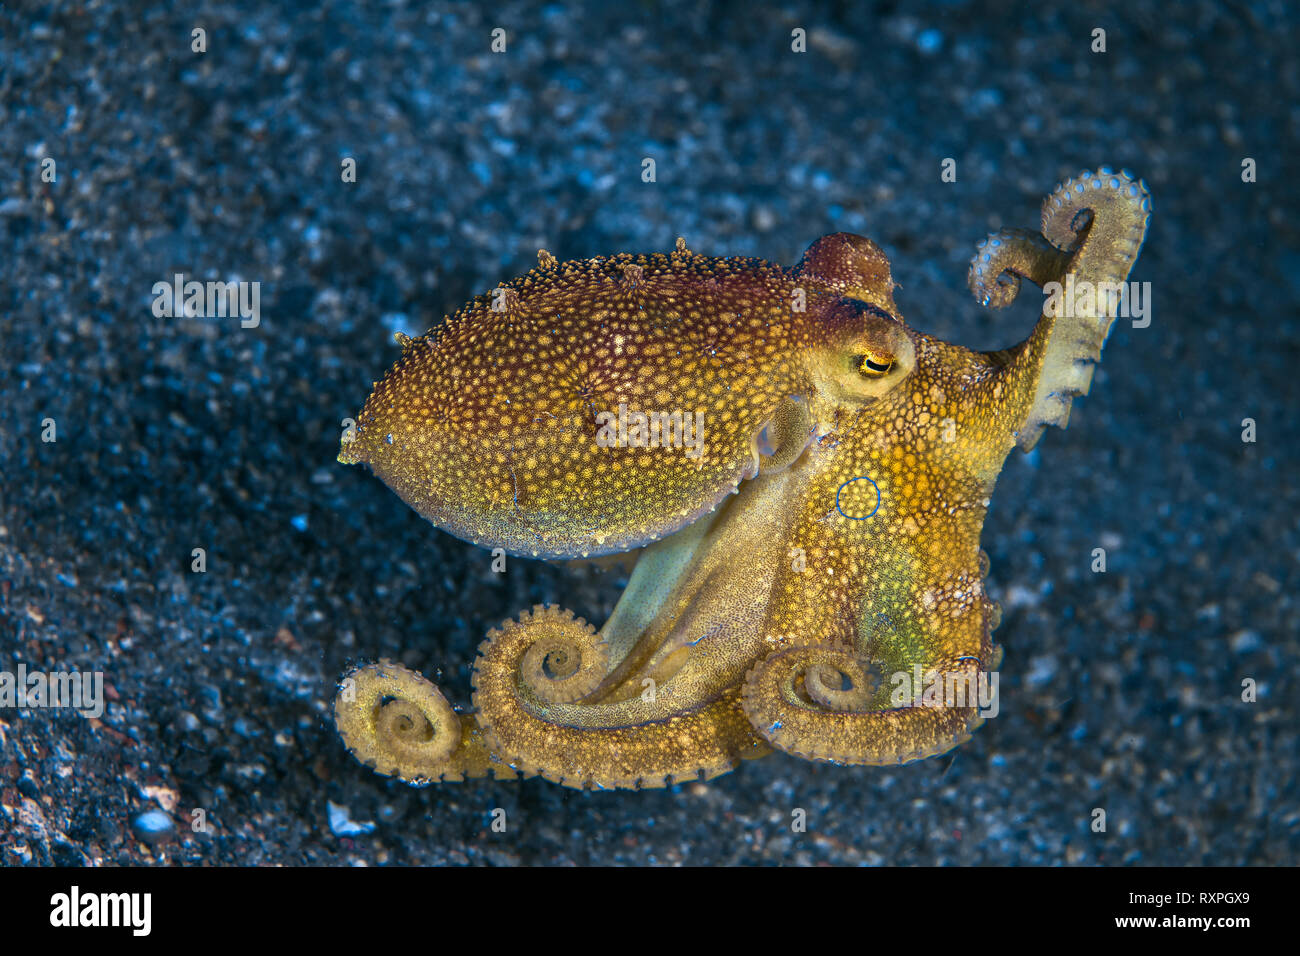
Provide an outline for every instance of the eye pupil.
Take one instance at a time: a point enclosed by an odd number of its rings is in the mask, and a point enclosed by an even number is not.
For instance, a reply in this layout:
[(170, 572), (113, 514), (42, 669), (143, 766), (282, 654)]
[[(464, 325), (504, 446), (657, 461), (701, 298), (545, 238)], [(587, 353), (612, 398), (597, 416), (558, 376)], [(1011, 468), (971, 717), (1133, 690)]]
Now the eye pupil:
[(860, 360), (859, 371), (866, 376), (879, 377), (885, 375), (892, 369), (894, 359), (882, 356), (863, 355)]

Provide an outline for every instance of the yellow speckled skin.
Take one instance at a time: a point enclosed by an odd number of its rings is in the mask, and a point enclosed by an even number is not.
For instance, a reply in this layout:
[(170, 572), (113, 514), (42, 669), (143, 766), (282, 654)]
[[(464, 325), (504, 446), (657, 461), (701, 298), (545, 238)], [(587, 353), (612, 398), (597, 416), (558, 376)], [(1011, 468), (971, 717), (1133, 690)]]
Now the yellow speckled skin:
[[(474, 713), (458, 718), (432, 684), (390, 662), (361, 668), (346, 677), (334, 708), (340, 734), (361, 761), (414, 783), (520, 773), (579, 787), (639, 787), (713, 776), (773, 747), (809, 758), (853, 764), (893, 764), (941, 753), (963, 741), (982, 719), (971, 699), (901, 707), (895, 693), (900, 673), (977, 679), (997, 666), (996, 608), (985, 594), (980, 532), (997, 475), (1012, 447), (1030, 448), (1046, 424), (1065, 424), (1071, 397), (1086, 392), (1118, 302), (1103, 295), (1063, 316), (1044, 314), (1025, 343), (998, 353), (976, 353), (911, 330), (898, 314), (887, 259), (870, 240), (841, 233), (818, 240), (792, 272), (758, 260), (714, 259), (687, 251), (559, 263), (544, 252), (531, 273), (473, 301), (430, 336), (404, 341), (402, 357), (369, 397), (339, 460), (366, 463), (416, 510), (439, 526), (480, 545), (555, 559), (645, 548), (614, 615), (599, 632), (566, 612), (540, 606), (488, 636), (474, 671)], [(1150, 209), (1144, 186), (1127, 174), (1102, 170), (1065, 181), (1044, 203), (1043, 233), (1005, 232), (989, 238), (972, 263), (970, 286), (979, 300), (996, 308), (1014, 299), (1020, 281), (1123, 282), (1139, 251)], [(698, 447), (618, 447), (599, 440), (598, 414), (620, 408), (699, 416)]]

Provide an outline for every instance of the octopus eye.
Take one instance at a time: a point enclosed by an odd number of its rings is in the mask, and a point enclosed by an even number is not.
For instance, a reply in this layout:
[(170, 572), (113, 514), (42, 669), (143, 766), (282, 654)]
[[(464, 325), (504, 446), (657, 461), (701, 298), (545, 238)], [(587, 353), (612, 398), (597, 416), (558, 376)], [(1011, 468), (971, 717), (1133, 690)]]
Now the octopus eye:
[(880, 378), (888, 374), (894, 365), (894, 358), (889, 355), (869, 352), (859, 357), (857, 364), (858, 370), (865, 378)]

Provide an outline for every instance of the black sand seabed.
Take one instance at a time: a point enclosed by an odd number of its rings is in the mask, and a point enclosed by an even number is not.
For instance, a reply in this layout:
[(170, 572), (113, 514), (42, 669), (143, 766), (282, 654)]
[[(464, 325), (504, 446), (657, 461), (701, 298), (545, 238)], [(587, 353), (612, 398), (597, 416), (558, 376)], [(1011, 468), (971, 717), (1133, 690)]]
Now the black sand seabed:
[[(0, 235), (0, 668), (103, 670), (111, 697), (100, 721), (47, 711), (0, 710), (0, 863), (542, 863), (1197, 864), (1296, 863), (1300, 844), (1297, 723), (1297, 398), (1300, 266), (1295, 185), (1300, 93), (1294, 5), (1125, 2), (1107, 11), (953, 3), (752, 9), (749, 3), (421, 8), (413, 3), (326, 2), (283, 10), (244, 0), (169, 11), (113, 2), (37, 4), (0, 11)], [(970, 301), (964, 274), (976, 242), (993, 228), (1037, 225), (1040, 199), (1064, 176), (1102, 164), (1131, 168), (1149, 183), (1156, 211), (1134, 279), (1152, 284), (1152, 324), (1117, 323), (1089, 398), (1029, 456), (1012, 455), (985, 530), (993, 596), (1004, 604), (1001, 713), (954, 754), (892, 770), (835, 767), (773, 756), (712, 782), (638, 793), (579, 793), (536, 780), (411, 789), (373, 775), (346, 755), (325, 719), (336, 679), (352, 660), (389, 656), (423, 669), (464, 705), (473, 651), (487, 629), (537, 602), (558, 602), (599, 623), (618, 599), (622, 577), (519, 560), (493, 575), (489, 555), (428, 526), (367, 472), (335, 464), (340, 427), (395, 356), (393, 331), (422, 332), (470, 296), (531, 267), (540, 246), (563, 258), (669, 249), (678, 234), (705, 255), (756, 255), (790, 265), (817, 236), (840, 229), (872, 235), (892, 256), (899, 306), (912, 326), (979, 349), (1018, 342), (1035, 320), (1034, 296), (997, 315)], [(151, 288), (174, 274), (261, 282), (261, 321), (154, 318)], [(808, 30), (808, 53), (789, 52), (793, 28)], [(357, 183), (339, 181), (342, 158), (358, 159)], [(958, 182), (940, 182), (943, 158), (957, 159)], [(190, 572), (192, 549), (207, 549), (207, 573)], [(190, 52), (193, 27), (207, 30), (207, 53)], [(807, 810), (808, 832), (791, 833), (792, 809)], [(211, 832), (192, 832), (192, 809), (204, 808)], [(488, 49), (496, 26), (507, 30), (507, 53)], [(1107, 573), (1089, 570), (1095, 547), (1107, 549)], [(657, 159), (657, 183), (640, 179), (645, 156)], [(1091, 832), (1093, 808), (1107, 810), (1107, 832)], [(1242, 183), (1243, 158), (1257, 161), (1258, 182)], [(1257, 681), (1258, 702), (1241, 702), (1243, 679)], [(56, 182), (41, 182), (42, 158), (57, 161)], [(493, 808), (506, 810), (507, 833), (491, 831)], [(1096, 27), (1106, 29), (1107, 53), (1090, 51)], [(1257, 442), (1242, 442), (1243, 418), (1256, 421)]]

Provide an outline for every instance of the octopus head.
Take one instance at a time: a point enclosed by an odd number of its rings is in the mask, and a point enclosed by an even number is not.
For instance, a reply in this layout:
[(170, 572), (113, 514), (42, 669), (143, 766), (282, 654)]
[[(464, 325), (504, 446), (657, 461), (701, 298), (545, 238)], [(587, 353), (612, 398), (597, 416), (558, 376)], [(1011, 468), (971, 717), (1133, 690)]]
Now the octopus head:
[(828, 295), (812, 317), (818, 330), (816, 347), (810, 349), (807, 358), (810, 376), (817, 394), (837, 405), (857, 408), (882, 398), (909, 377), (917, 361), (913, 334), (900, 318), (892, 294), (894, 286), (887, 257), (876, 243), (862, 236), (840, 233), (820, 238), (809, 247), (795, 273), (797, 279)]

